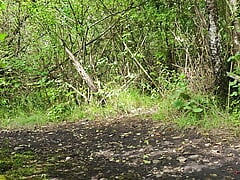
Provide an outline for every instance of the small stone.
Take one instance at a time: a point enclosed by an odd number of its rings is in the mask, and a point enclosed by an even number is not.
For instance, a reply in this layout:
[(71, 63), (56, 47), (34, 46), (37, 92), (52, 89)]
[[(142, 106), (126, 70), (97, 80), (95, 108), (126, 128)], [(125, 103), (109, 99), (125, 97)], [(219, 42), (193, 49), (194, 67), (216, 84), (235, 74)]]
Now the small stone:
[(205, 146), (206, 147), (210, 147), (211, 144), (210, 143), (206, 143)]
[(66, 157), (65, 161), (67, 161), (71, 159), (71, 157)]
[(174, 140), (179, 139), (182, 137), (180, 136), (176, 136), (171, 138)]
[(181, 163), (187, 162), (185, 161), (188, 159), (182, 156), (178, 157), (177, 160)]
[(24, 147), (15, 147), (14, 150), (16, 151), (24, 149)]
[(157, 178), (161, 178), (163, 176), (161, 174), (157, 174), (156, 177)]
[(189, 158), (193, 160), (199, 159), (200, 155), (190, 155)]
[(203, 159), (203, 160), (204, 163), (208, 163), (211, 162), (207, 159)]
[(153, 164), (158, 164), (160, 161), (161, 160), (153, 160)]
[(171, 159), (172, 161), (172, 157), (170, 156), (169, 155), (166, 159), (170, 161)]

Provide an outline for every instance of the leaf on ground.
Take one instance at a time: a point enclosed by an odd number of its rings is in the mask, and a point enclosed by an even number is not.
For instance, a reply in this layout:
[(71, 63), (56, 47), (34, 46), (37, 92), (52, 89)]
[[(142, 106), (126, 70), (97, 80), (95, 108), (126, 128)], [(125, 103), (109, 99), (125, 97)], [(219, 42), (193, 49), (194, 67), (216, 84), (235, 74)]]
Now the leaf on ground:
[(151, 164), (151, 161), (147, 160), (143, 160), (143, 163), (146, 164)]
[(0, 33), (0, 41), (2, 41), (6, 38), (7, 34), (5, 33)]

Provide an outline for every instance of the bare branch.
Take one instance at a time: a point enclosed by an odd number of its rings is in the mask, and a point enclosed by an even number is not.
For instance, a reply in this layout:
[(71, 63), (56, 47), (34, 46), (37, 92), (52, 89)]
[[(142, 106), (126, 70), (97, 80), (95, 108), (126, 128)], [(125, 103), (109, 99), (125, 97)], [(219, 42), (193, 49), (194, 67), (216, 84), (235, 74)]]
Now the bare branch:
[(123, 42), (124, 45), (127, 50), (128, 51), (135, 62), (143, 72), (149, 79), (150, 81), (151, 79), (151, 81), (157, 89), (160, 89), (162, 90), (160, 90), (159, 91), (162, 97), (163, 96), (164, 96), (163, 92), (161, 91), (163, 91), (162, 88), (159, 88), (159, 87), (147, 72), (141, 64), (135, 57), (134, 55), (129, 48), (125, 42)]
[(227, 73), (228, 77), (229, 77), (233, 79), (238, 81), (239, 83), (240, 81), (240, 76), (233, 73)]
[(78, 61), (74, 55), (72, 53), (67, 47), (65, 47), (65, 51), (67, 52), (69, 56), (73, 61), (73, 63), (76, 69), (83, 79), (87, 84), (90, 89), (95, 92), (99, 91), (98, 90), (97, 85), (96, 87), (93, 81), (89, 75), (87, 73), (82, 66)]

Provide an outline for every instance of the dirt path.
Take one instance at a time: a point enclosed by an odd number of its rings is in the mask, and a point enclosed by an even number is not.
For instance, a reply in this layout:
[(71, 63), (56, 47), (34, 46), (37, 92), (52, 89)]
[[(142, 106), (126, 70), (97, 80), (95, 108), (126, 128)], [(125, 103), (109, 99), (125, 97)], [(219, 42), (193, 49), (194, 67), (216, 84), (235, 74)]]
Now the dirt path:
[[(34, 159), (25, 160), (22, 165), (24, 167), (30, 167), (35, 169), (30, 173), (22, 172), (21, 177), (27, 179), (47, 179), (58, 180), (62, 179), (66, 180), (87, 179), (95, 180), (99, 179), (103, 180), (110, 179), (179, 179), (240, 179), (240, 142), (237, 138), (227, 139), (222, 135), (216, 136), (201, 133), (194, 129), (180, 130), (172, 125), (154, 122), (146, 118), (142, 119), (137, 117), (115, 119), (103, 121), (81, 121), (77, 123), (69, 123), (61, 125), (57, 127), (47, 127), (35, 130), (13, 131), (0, 131), (0, 148), (9, 151), (5, 151), (9, 157), (15, 154), (23, 154), (26, 152), (30, 152), (34, 155)], [(0, 162), (0, 174), (8, 175), (15, 171), (16, 172), (14, 165), (5, 167)]]

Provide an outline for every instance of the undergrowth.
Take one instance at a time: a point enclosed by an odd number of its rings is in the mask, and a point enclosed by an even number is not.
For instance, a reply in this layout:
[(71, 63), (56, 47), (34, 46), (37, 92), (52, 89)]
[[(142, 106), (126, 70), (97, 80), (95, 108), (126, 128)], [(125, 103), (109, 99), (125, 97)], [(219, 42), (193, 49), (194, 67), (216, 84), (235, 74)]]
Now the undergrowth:
[(159, 97), (152, 97), (148, 95), (144, 94), (137, 90), (133, 88), (126, 89), (122, 90), (116, 88), (104, 94), (100, 92), (98, 96), (105, 99), (101, 104), (97, 98), (96, 98), (88, 102), (85, 102), (80, 105), (78, 105), (71, 103), (65, 102), (54, 105), (44, 110), (33, 109), (32, 111), (25, 111), (23, 108), (15, 109), (13, 113), (11, 111), (9, 112), (5, 109), (2, 108), (0, 111), (2, 112), (0, 116), (1, 122), (1, 127), (19, 127), (26, 126), (31, 127), (37, 125), (43, 125), (50, 122), (57, 123), (63, 121), (75, 121), (81, 119), (87, 119), (91, 120), (105, 118), (123, 114), (135, 113), (136, 110), (143, 111), (143, 110), (151, 108), (159, 103)]
[(34, 162), (35, 156), (32, 152), (28, 151), (21, 153), (10, 153), (7, 148), (3, 149), (0, 148), (0, 179), (3, 180), (7, 180), (21, 179), (22, 176), (30, 176), (35, 173), (37, 173), (37, 169), (34, 167), (34, 163), (30, 163), (30, 162)]
[(0, 118), (2, 127), (8, 127), (12, 128), (25, 126), (30, 127), (37, 125), (44, 125), (48, 123), (58, 123), (64, 121), (76, 121), (82, 119), (94, 120), (95, 119), (102, 119), (115, 116), (132, 114), (137, 113), (141, 113), (145, 110), (147, 111), (154, 107), (158, 107), (158, 111), (151, 116), (155, 120), (173, 122), (182, 127), (194, 126), (206, 129), (217, 128), (236, 128), (240, 126), (239, 114), (238, 111), (229, 112), (228, 109), (221, 106), (215, 96), (213, 96), (198, 94), (189, 90), (186, 82), (184, 76), (180, 76), (174, 87), (166, 93), (164, 97), (160, 97), (155, 93), (145, 94), (134, 88), (123, 89), (115, 88), (105, 89), (101, 91), (89, 102), (84, 102), (79, 105), (68, 102), (62, 102), (51, 106), (44, 110), (33, 109), (32, 111), (26, 111), (20, 108), (14, 110), (14, 113), (3, 108), (0, 109), (1, 113)]
[(219, 129), (219, 128), (223, 129), (236, 128), (240, 127), (240, 119), (235, 115), (238, 113), (229, 113), (228, 109), (219, 104), (219, 102), (215, 96), (204, 95), (202, 94), (196, 94), (195, 92), (191, 92), (187, 87), (187, 84), (181, 81), (181, 82), (177, 84), (176, 89), (175, 89), (160, 101), (162, 102), (159, 105), (159, 109), (157, 113), (153, 114), (153, 119), (158, 120), (164, 121), (173, 122), (182, 127), (191, 127), (193, 126), (206, 129)]

